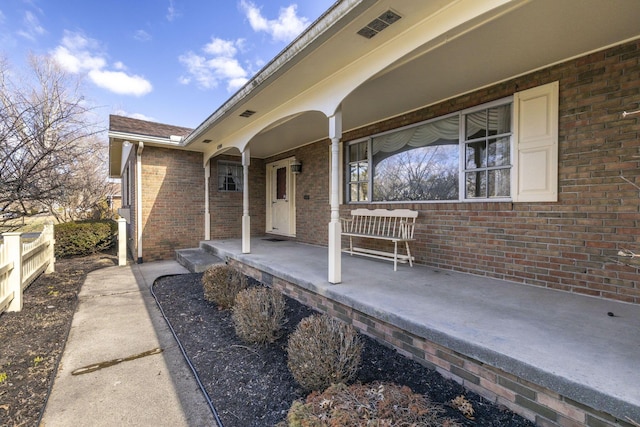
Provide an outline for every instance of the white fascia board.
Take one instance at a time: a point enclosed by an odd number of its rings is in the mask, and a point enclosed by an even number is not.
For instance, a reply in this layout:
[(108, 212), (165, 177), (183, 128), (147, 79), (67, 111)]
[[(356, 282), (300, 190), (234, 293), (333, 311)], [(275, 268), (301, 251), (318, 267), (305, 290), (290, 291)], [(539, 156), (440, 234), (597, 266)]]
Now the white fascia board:
[(113, 131), (108, 132), (108, 138), (120, 139), (125, 141), (129, 141), (133, 143), (140, 141), (146, 143), (162, 145), (176, 147), (180, 147), (183, 145), (181, 143), (170, 138), (150, 136), (145, 135)]

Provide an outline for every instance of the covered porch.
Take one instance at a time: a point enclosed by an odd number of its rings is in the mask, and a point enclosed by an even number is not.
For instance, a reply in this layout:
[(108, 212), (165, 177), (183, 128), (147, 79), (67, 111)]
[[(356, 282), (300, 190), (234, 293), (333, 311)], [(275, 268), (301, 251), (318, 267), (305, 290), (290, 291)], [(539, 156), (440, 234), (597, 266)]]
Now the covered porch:
[(502, 404), (541, 425), (627, 425), (628, 419), (640, 420), (640, 373), (638, 362), (640, 351), (640, 306), (489, 278), (419, 266), (401, 265), (395, 273), (391, 263), (342, 254), (342, 284), (330, 284), (327, 279), (327, 248), (270, 237), (253, 237), (251, 241), (251, 254), (242, 253), (242, 239), (203, 241), (200, 248), (238, 267), (247, 274), (315, 308), (351, 323), (364, 333), (393, 346), (406, 356), (429, 366), (498, 404)]

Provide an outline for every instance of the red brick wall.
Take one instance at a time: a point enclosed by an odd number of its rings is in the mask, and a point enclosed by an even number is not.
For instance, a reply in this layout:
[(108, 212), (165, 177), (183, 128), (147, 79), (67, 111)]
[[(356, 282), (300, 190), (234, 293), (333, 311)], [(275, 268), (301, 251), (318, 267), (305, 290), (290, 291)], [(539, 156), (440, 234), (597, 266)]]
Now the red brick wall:
[[(639, 109), (640, 93), (640, 42), (636, 41), (599, 52), (524, 76), (345, 134), (343, 142), (421, 121), (508, 96), (517, 91), (556, 81), (560, 81), (559, 144), (559, 201), (555, 203), (447, 203), (371, 204), (370, 208), (410, 208), (420, 211), (413, 250), (418, 263), (611, 299), (640, 303), (639, 268), (621, 263), (617, 252), (626, 248), (640, 253), (640, 191), (622, 179), (620, 174), (639, 185), (640, 160), (639, 115), (621, 119), (621, 112)], [(303, 173), (299, 175), (297, 189), (298, 223), (298, 240), (326, 245), (329, 212), (328, 141), (297, 149), (280, 157), (294, 155), (303, 162)], [(346, 217), (353, 206), (341, 205), (341, 214)]]
[[(222, 160), (241, 163), (241, 157), (224, 155), (210, 159), (210, 176), (209, 189), (211, 224), (211, 239), (240, 238), (242, 234), (243, 192), (218, 192), (218, 160)], [(265, 162), (260, 159), (251, 159), (249, 170), (250, 183), (249, 188), (249, 214), (251, 218), (251, 236), (257, 236), (263, 235), (265, 231), (265, 194), (266, 190), (265, 173)]]
[(175, 249), (196, 247), (204, 237), (204, 171), (202, 154), (192, 152), (145, 146), (142, 155), (142, 167), (143, 225), (143, 261), (149, 261), (175, 258)]

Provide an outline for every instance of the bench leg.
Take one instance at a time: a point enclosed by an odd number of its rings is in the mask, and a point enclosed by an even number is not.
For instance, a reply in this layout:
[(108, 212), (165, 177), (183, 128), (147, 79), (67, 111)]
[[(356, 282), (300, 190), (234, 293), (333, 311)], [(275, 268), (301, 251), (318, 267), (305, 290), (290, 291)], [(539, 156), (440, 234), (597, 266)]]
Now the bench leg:
[(394, 243), (394, 272), (397, 271), (397, 261), (398, 245), (396, 240)]
[(353, 256), (353, 251), (352, 236), (349, 236), (349, 240), (350, 244), (349, 242), (350, 255)]
[(406, 249), (409, 261), (410, 267), (413, 267), (412, 260), (411, 251), (410, 253), (409, 243), (407, 242), (405, 242), (406, 246)]

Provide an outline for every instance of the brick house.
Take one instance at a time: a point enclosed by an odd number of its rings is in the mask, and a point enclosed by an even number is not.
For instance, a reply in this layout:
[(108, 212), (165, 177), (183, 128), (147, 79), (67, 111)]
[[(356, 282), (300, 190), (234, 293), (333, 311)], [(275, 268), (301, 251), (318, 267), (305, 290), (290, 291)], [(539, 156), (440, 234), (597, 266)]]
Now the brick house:
[(224, 104), (193, 130), (114, 116), (110, 118), (110, 171), (123, 179), (123, 205), (130, 229), (130, 249), (139, 261), (173, 258), (173, 250), (197, 246), (200, 240), (242, 238), (243, 252), (251, 253), (250, 237), (268, 234), (328, 247), (328, 282), (341, 283), (341, 227), (338, 219), (355, 207), (419, 210), (414, 256), (420, 264), (640, 305), (639, 269), (618, 253), (639, 248), (640, 92), (640, 2), (631, 0), (447, 1), (440, 2), (340, 0)]

